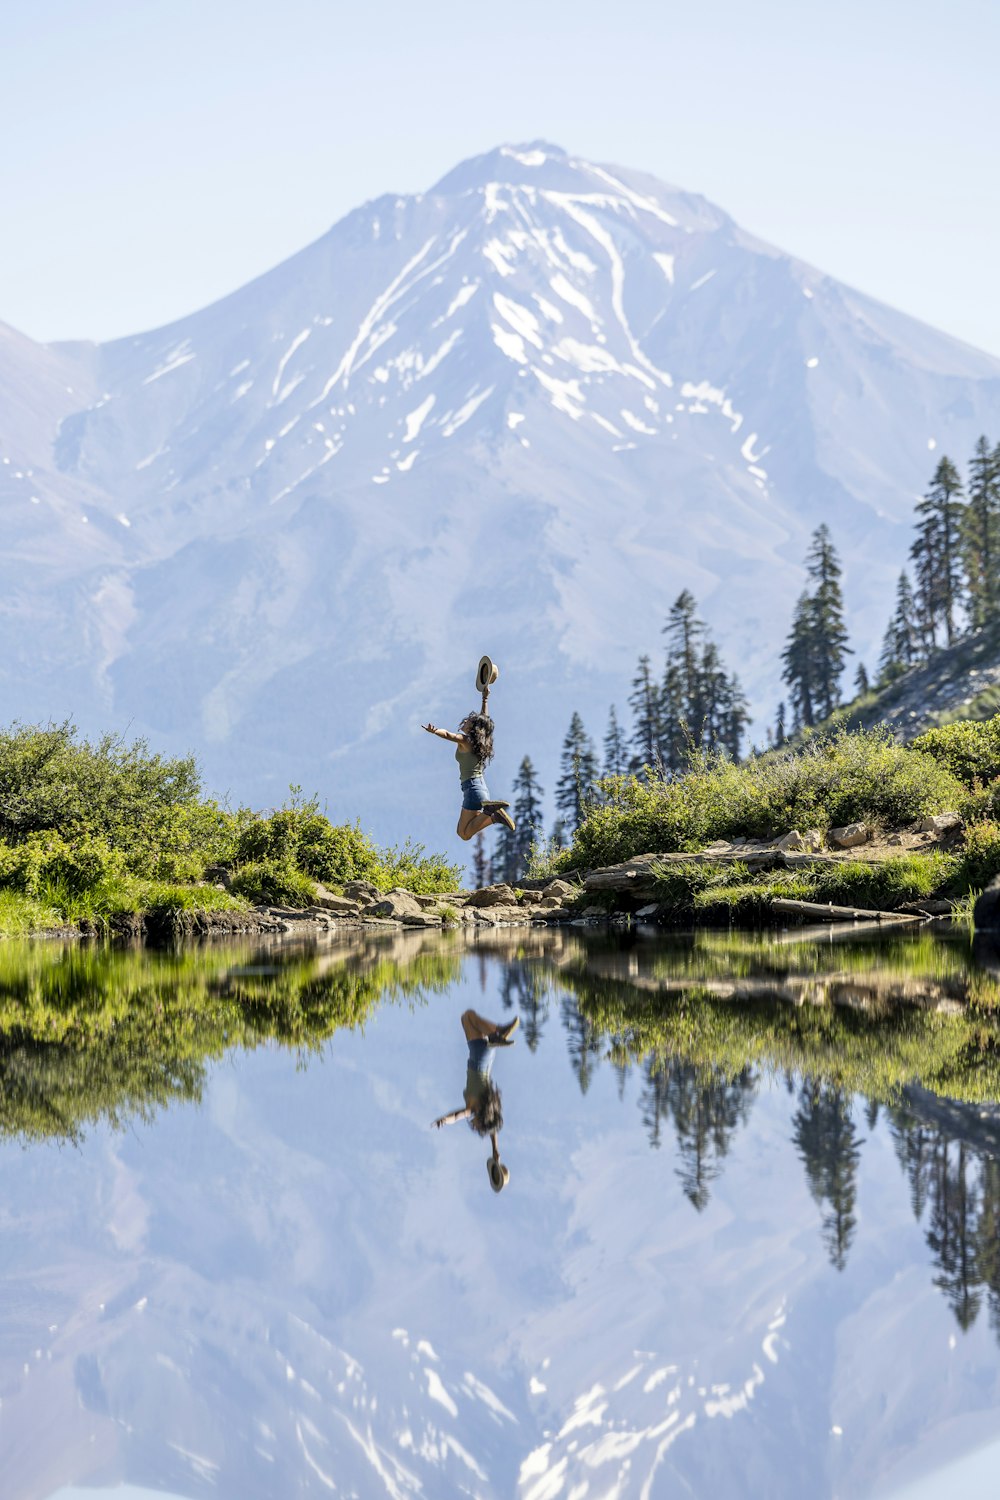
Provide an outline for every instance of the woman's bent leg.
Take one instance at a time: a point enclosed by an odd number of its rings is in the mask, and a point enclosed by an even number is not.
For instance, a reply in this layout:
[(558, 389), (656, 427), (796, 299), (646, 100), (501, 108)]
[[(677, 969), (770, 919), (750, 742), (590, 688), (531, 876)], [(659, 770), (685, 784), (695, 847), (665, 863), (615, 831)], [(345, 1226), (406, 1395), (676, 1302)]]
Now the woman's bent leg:
[(459, 837), (465, 841), (469, 840), (493, 822), (493, 816), (480, 810), (462, 809), (456, 831)]

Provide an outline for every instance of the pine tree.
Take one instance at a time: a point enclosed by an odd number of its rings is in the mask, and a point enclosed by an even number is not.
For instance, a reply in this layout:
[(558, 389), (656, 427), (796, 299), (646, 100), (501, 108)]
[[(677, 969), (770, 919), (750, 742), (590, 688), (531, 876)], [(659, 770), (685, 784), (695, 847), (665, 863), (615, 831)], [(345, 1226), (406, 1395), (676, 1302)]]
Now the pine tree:
[(856, 696), (861, 697), (867, 695), (870, 690), (870, 682), (866, 667), (863, 662), (859, 662), (856, 670), (854, 684), (855, 692)]
[(749, 702), (744, 693), (738, 676), (734, 674), (726, 683), (722, 701), (719, 739), (722, 745), (734, 761), (740, 761), (742, 753), (742, 743), (747, 728), (751, 721), (749, 713)]
[(843, 601), (840, 581), (842, 570), (827, 526), (823, 523), (813, 534), (806, 562), (807, 570), (816, 588), (812, 597), (812, 619), (814, 671), (816, 686), (816, 707), (821, 717), (828, 717), (840, 702), (839, 681), (845, 665), (845, 657), (850, 651), (843, 613)]
[(692, 748), (724, 748), (737, 757), (747, 723), (747, 703), (737, 678), (729, 678), (717, 647), (697, 613), (696, 602), (688, 589), (680, 594), (671, 609), (663, 632), (668, 638), (668, 649), (660, 694), (661, 756), (666, 770), (677, 773), (687, 766)]
[(524, 756), (513, 785), (513, 806), (511, 810), (516, 827), (514, 831), (503, 829), (500, 842), (503, 866), (503, 878), (507, 881), (518, 880), (526, 871), (533, 846), (540, 841), (542, 832), (542, 803), (543, 793), (529, 756)]
[(593, 742), (587, 734), (579, 714), (574, 712), (562, 748), (560, 763), (560, 774), (555, 793), (556, 808), (563, 815), (570, 831), (574, 832), (583, 820), (587, 806), (592, 801), (598, 773), (598, 760)]
[(661, 764), (660, 747), (660, 695), (651, 673), (649, 655), (642, 655), (639, 660), (636, 676), (633, 680), (629, 704), (633, 714), (633, 751), (630, 761), (630, 770), (641, 771), (647, 767), (655, 769)]
[(823, 523), (813, 534), (806, 560), (807, 571), (815, 587), (813, 592), (805, 591), (797, 602), (790, 633), (783, 655), (783, 679), (789, 686), (795, 728), (808, 727), (831, 714), (840, 702), (840, 679), (849, 649), (843, 615), (843, 602), (840, 581), (841, 569), (828, 527)]
[(992, 449), (983, 435), (978, 441), (970, 464), (962, 543), (963, 562), (966, 575), (971, 625), (978, 629), (1000, 614), (1000, 447)]
[(789, 686), (793, 717), (793, 730), (812, 726), (816, 721), (816, 697), (815, 664), (813, 650), (814, 636), (812, 614), (812, 601), (807, 593), (803, 593), (797, 602), (790, 635), (782, 656), (783, 667), (782, 678)]
[(911, 548), (916, 574), (916, 604), (926, 648), (931, 651), (937, 646), (937, 630), (943, 627), (947, 646), (954, 643), (956, 614), (962, 598), (961, 539), (966, 530), (961, 480), (953, 463), (944, 455), (938, 465), (926, 497), (917, 506), (917, 535)]
[(486, 857), (484, 843), (484, 837), (482, 833), (475, 837), (473, 849), (473, 877), (476, 889), (483, 889), (489, 882), (488, 862)]
[(905, 570), (900, 573), (897, 585), (895, 611), (884, 636), (879, 660), (878, 682), (881, 686), (889, 683), (915, 663), (920, 658), (921, 636), (916, 603), (908, 575)]
[(603, 777), (624, 775), (628, 769), (628, 757), (625, 739), (618, 721), (615, 706), (611, 705), (609, 713), (608, 725), (603, 744), (604, 754)]
[(551, 846), (554, 851), (560, 851), (566, 848), (569, 842), (566, 821), (561, 817), (557, 817), (553, 825), (550, 841)]
[(668, 637), (668, 661), (676, 670), (676, 690), (691, 732), (697, 737), (701, 733), (702, 685), (701, 661), (706, 628), (696, 613), (696, 602), (689, 590), (683, 590), (671, 608), (663, 633)]
[(778, 705), (776, 713), (776, 719), (774, 731), (774, 741), (776, 748), (781, 748), (786, 742), (785, 702), (782, 700)]

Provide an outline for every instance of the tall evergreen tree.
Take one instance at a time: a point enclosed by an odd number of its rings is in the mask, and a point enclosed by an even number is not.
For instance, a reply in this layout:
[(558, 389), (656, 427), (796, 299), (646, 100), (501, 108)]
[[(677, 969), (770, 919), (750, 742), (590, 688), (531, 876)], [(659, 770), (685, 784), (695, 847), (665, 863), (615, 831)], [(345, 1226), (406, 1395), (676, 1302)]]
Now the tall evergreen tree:
[(499, 846), (502, 853), (504, 879), (508, 881), (519, 879), (526, 872), (532, 848), (541, 839), (543, 811), (542, 804), (543, 792), (529, 756), (524, 756), (513, 784), (513, 805), (511, 810), (516, 826), (514, 831), (503, 829)]
[(485, 852), (483, 833), (475, 837), (473, 845), (473, 878), (477, 889), (482, 889), (489, 883), (488, 864)]
[(817, 709), (821, 717), (828, 717), (840, 702), (840, 680), (845, 664), (845, 657), (850, 651), (844, 619), (841, 583), (842, 570), (827, 526), (823, 523), (813, 534), (806, 562), (807, 570), (814, 585), (812, 600), (811, 622)]
[(952, 461), (943, 455), (938, 465), (926, 496), (916, 507), (917, 535), (911, 547), (916, 577), (915, 598), (926, 649), (932, 650), (937, 646), (937, 631), (943, 628), (946, 644), (950, 646), (955, 638), (957, 612), (962, 599), (962, 537), (966, 530), (961, 479)]
[(630, 767), (633, 771), (642, 771), (644, 767), (656, 768), (661, 764), (660, 745), (660, 696), (658, 687), (652, 676), (649, 655), (642, 655), (639, 660), (636, 676), (633, 680), (629, 705), (633, 714), (633, 734)]
[(789, 637), (782, 655), (784, 680), (790, 688), (794, 728), (808, 727), (829, 716), (840, 702), (840, 681), (849, 649), (844, 620), (840, 565), (828, 527), (823, 523), (813, 534), (806, 560), (807, 571), (814, 586), (813, 591), (806, 590), (797, 601)]
[(593, 800), (598, 771), (597, 755), (593, 742), (587, 733), (579, 714), (574, 711), (562, 748), (560, 763), (560, 773), (555, 792), (556, 807), (563, 817), (570, 832), (576, 831), (582, 821), (587, 807)]
[(694, 735), (700, 735), (701, 728), (700, 719), (702, 678), (702, 655), (705, 632), (705, 625), (697, 616), (695, 599), (689, 590), (683, 590), (671, 608), (663, 633), (668, 637), (668, 660), (676, 672), (676, 689), (683, 711), (689, 717), (689, 728)]
[(908, 575), (905, 570), (900, 573), (897, 583), (895, 611), (886, 630), (879, 659), (878, 681), (880, 685), (888, 684), (920, 659), (922, 635), (916, 603)]
[(783, 700), (779, 702), (776, 713), (776, 719), (774, 731), (774, 742), (776, 748), (781, 748), (784, 744), (786, 740), (786, 722), (785, 717), (786, 713), (785, 702)]
[(744, 693), (738, 675), (734, 675), (726, 681), (720, 708), (721, 712), (719, 740), (734, 761), (740, 761), (742, 754), (743, 738), (751, 721), (749, 713), (749, 702)]
[(696, 602), (688, 589), (682, 592), (672, 606), (664, 630), (668, 643), (664, 675), (660, 692), (661, 754), (666, 770), (676, 772), (686, 768), (691, 748), (723, 747), (738, 759), (744, 730), (749, 722), (748, 705), (737, 678), (729, 678), (717, 647), (697, 613)]
[(609, 713), (608, 725), (603, 743), (604, 759), (602, 775), (606, 777), (626, 774), (628, 767), (628, 756), (625, 738), (618, 721), (615, 706), (611, 705)]
[(803, 593), (797, 601), (790, 634), (782, 656), (783, 667), (782, 678), (788, 684), (793, 717), (793, 730), (812, 726), (816, 721), (816, 702), (817, 688), (813, 647), (814, 634), (812, 601), (807, 593)]
[(964, 513), (963, 558), (968, 594), (970, 621), (973, 627), (979, 628), (996, 618), (1000, 611), (1000, 446), (992, 449), (984, 435), (977, 442), (970, 465), (967, 490), (968, 500)]
[(859, 662), (856, 670), (854, 684), (856, 696), (864, 696), (868, 694), (870, 690), (870, 683), (867, 670), (863, 662)]

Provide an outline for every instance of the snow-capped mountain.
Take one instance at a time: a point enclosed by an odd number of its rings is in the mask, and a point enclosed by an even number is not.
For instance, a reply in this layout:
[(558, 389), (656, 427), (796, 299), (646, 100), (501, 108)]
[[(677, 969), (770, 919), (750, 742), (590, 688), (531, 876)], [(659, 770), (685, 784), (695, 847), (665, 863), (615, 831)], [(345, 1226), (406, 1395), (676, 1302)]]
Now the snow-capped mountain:
[(289, 779), (321, 792), (337, 817), (358, 814), (384, 838), (411, 833), (441, 842), (453, 810), (452, 772), (417, 727), (422, 716), (452, 723), (475, 702), (471, 678), (483, 650), (502, 664), (492, 702), (499, 724), (498, 791), (529, 751), (548, 782), (572, 710), (599, 736), (612, 700), (622, 715), (637, 654), (658, 652), (664, 614), (679, 590), (690, 587), (762, 719), (779, 696), (778, 662), (810, 532), (825, 519), (841, 552), (854, 644), (868, 657), (885, 624), (895, 574), (906, 555), (913, 504), (943, 451), (963, 463), (980, 432), (999, 433), (1000, 363), (867, 298), (745, 233), (714, 205), (635, 172), (587, 163), (547, 144), (502, 148), (460, 165), (424, 196), (379, 198), (350, 214), (313, 245), (232, 296), (169, 327), (102, 346), (42, 346), (0, 329), (0, 498), (5, 514), (2, 632), (6, 718), (74, 715), (85, 728), (128, 725), (169, 749), (196, 748), (215, 787), (261, 805), (280, 800)]

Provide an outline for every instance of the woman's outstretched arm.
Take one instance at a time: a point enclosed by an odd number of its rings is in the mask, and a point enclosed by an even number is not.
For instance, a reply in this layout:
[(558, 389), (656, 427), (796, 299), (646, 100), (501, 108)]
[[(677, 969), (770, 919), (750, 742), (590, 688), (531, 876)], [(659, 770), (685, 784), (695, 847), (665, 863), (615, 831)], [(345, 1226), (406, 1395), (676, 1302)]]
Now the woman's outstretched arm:
[(453, 1111), (439, 1118), (432, 1122), (433, 1126), (439, 1128), (443, 1125), (457, 1122), (457, 1121), (468, 1118), (471, 1114), (471, 1110), (468, 1107), (463, 1109)]
[(421, 726), (423, 729), (431, 734), (454, 743), (459, 744), (464, 743), (462, 736), (454, 732), (443, 729), (428, 723)]

